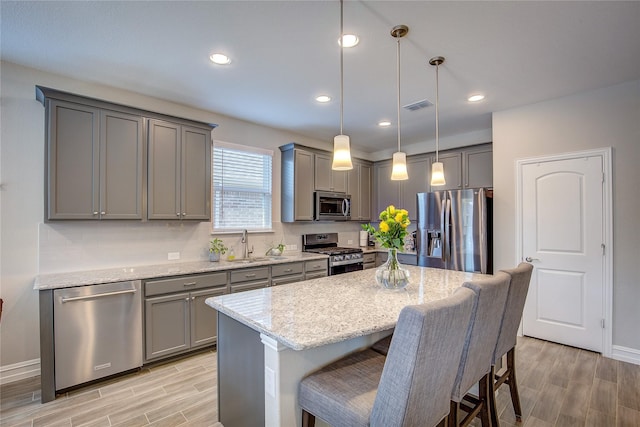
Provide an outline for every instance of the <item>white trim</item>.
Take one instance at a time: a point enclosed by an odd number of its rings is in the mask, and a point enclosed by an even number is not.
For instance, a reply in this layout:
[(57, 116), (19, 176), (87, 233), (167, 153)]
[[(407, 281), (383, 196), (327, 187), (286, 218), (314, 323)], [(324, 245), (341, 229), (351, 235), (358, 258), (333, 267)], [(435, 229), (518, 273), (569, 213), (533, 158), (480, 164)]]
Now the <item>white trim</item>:
[(640, 350), (625, 347), (616, 345), (614, 345), (611, 357), (613, 359), (638, 365), (640, 365)]
[(256, 147), (251, 146), (232, 143), (227, 142), (218, 140), (213, 140), (213, 147), (220, 147), (239, 151), (246, 152), (251, 152), (263, 155), (267, 155), (273, 157), (275, 152), (272, 150)]
[(0, 368), (0, 384), (2, 385), (25, 379), (40, 375), (40, 358), (21, 362), (10, 365), (2, 366)]
[[(522, 248), (522, 176), (522, 169), (524, 165), (542, 162), (573, 159), (573, 158), (601, 156), (604, 177), (603, 192), (603, 230), (605, 249), (603, 272), (603, 311), (605, 323), (603, 334), (603, 356), (612, 358), (613, 314), (613, 239), (612, 184), (613, 180), (612, 169), (612, 147), (605, 148), (519, 159), (515, 162), (516, 184), (516, 252), (516, 265), (523, 259)], [(519, 332), (522, 333), (522, 323)]]

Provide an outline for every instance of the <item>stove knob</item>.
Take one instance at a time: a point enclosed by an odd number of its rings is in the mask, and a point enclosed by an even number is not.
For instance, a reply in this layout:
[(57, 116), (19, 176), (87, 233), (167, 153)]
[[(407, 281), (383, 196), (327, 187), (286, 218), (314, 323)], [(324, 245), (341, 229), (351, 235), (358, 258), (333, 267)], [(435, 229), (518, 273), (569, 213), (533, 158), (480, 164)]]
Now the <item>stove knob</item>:
[(344, 254), (344, 259), (347, 260), (351, 259), (351, 255), (347, 255), (349, 254), (345, 255)]
[(341, 255), (335, 255), (334, 257), (334, 261), (341, 261), (343, 260), (343, 256)]

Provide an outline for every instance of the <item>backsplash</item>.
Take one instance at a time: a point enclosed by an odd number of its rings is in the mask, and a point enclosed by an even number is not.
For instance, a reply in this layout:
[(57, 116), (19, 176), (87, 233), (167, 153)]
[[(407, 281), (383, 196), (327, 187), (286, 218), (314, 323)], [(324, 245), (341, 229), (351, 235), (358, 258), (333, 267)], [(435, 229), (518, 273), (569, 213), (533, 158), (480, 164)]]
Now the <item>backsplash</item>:
[[(110, 268), (114, 268), (169, 263), (208, 260), (208, 247), (211, 234), (209, 222), (107, 221), (71, 221), (67, 222), (39, 223), (39, 274), (44, 274)], [(297, 245), (296, 249), (286, 249), (292, 252), (301, 251), (301, 235), (308, 233), (338, 232), (340, 246), (358, 246), (360, 224), (349, 222), (322, 223), (273, 223), (274, 232), (249, 234), (249, 245), (254, 247), (254, 256), (262, 256), (271, 245), (282, 242), (286, 245)], [(236, 256), (241, 256), (241, 241), (240, 233), (214, 235), (223, 240), (226, 246), (233, 248)], [(168, 260), (168, 253), (180, 252), (180, 260)]]

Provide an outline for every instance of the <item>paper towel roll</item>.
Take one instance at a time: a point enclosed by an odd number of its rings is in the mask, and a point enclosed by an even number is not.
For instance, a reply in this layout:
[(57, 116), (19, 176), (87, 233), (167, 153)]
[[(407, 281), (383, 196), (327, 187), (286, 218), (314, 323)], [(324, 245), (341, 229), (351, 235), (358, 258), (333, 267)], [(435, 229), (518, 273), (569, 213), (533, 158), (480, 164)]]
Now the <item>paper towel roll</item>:
[(364, 230), (361, 230), (360, 232), (359, 239), (361, 248), (362, 247), (366, 247), (368, 244), (368, 232)]

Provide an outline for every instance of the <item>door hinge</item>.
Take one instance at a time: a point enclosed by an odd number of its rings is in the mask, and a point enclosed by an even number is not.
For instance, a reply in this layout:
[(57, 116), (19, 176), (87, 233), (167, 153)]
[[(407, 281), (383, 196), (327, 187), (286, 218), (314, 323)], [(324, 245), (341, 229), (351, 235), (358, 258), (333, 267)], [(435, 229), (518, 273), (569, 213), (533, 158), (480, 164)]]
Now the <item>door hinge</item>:
[(605, 329), (605, 319), (602, 318), (600, 324), (601, 324), (601, 328), (604, 329)]
[(605, 254), (605, 244), (603, 243), (601, 243), (601, 248), (603, 257)]

